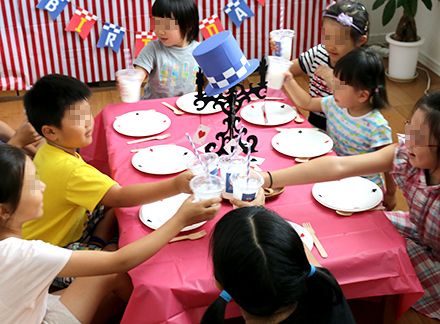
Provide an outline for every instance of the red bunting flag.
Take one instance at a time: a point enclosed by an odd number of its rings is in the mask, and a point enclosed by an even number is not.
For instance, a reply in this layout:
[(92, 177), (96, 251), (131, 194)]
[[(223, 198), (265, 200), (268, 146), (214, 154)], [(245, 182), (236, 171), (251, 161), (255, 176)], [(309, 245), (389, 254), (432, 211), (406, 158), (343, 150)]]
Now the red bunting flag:
[(204, 38), (205, 39), (206, 39), (222, 31), (224, 31), (224, 29), (219, 18), (217, 14), (212, 15), (212, 16), (202, 20), (199, 24), (199, 27), (201, 31)]
[(262, 6), (266, 6), (265, 5), (266, 0), (257, 0)]
[(90, 31), (96, 22), (98, 17), (81, 8), (76, 8), (75, 13), (65, 30), (73, 32), (78, 32), (81, 38), (84, 40), (86, 39), (90, 32)]
[(158, 38), (157, 37), (154, 32), (149, 32), (139, 31), (141, 32), (136, 32), (135, 39), (135, 58), (136, 58), (142, 49), (152, 40), (156, 40)]

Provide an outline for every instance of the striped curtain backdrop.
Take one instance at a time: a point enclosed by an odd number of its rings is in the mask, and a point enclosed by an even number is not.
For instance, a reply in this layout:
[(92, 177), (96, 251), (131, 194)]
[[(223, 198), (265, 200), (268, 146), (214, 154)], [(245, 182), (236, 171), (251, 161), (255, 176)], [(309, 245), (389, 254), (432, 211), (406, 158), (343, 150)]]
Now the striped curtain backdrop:
[[(29, 89), (40, 77), (52, 73), (59, 73), (75, 77), (87, 83), (93, 82), (114, 80), (116, 71), (126, 67), (122, 49), (129, 47), (134, 54), (135, 31), (149, 31), (149, 19), (153, 1), (137, 0), (71, 0), (55, 21), (50, 16), (48, 11), (37, 9), (38, 0), (0, 0), (0, 91)], [(269, 43), (269, 31), (279, 28), (280, 8), (284, 6), (284, 28), (296, 30), (293, 52), (294, 57), (320, 42), (320, 33), (321, 13), (331, 0), (267, 0), (265, 6), (261, 6), (256, 0), (246, 0), (249, 6), (256, 16), (245, 20), (238, 29), (223, 10), (226, 4), (233, 0), (197, 0), (201, 20), (217, 13), (224, 28), (231, 31), (248, 59), (261, 57), (270, 54)], [(77, 33), (64, 31), (78, 6), (97, 16), (98, 20), (87, 39), (83, 41)], [(128, 29), (118, 54), (109, 48), (96, 48), (105, 21)]]

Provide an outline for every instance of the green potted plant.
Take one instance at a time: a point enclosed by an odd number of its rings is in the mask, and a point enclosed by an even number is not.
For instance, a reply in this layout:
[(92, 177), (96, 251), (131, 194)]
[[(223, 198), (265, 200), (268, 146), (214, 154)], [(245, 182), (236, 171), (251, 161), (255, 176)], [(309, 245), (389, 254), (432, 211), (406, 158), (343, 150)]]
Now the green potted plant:
[(373, 11), (385, 5), (383, 10), (382, 21), (383, 26), (387, 25), (393, 18), (398, 8), (403, 7), (403, 15), (400, 20), (395, 31), (386, 35), (386, 40), (390, 43), (389, 62), (389, 67), (387, 71), (387, 76), (391, 79), (398, 82), (407, 82), (411, 81), (417, 77), (416, 69), (419, 47), (423, 44), (425, 39), (417, 34), (415, 18), (419, 3), (422, 2), (428, 10), (432, 10), (432, 0), (376, 0), (373, 5)]

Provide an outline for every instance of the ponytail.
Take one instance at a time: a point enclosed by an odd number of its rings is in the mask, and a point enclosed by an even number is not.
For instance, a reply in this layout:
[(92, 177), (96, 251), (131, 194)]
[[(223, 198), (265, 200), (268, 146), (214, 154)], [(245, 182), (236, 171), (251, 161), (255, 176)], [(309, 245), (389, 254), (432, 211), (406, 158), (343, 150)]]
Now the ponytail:
[(226, 300), (219, 296), (208, 308), (205, 312), (201, 321), (201, 324), (223, 324), (224, 322), (225, 315), (225, 311), (227, 303)]
[(386, 90), (385, 85), (379, 84), (372, 92), (370, 96), (373, 107), (379, 109), (385, 108), (388, 103), (387, 95), (387, 91)]

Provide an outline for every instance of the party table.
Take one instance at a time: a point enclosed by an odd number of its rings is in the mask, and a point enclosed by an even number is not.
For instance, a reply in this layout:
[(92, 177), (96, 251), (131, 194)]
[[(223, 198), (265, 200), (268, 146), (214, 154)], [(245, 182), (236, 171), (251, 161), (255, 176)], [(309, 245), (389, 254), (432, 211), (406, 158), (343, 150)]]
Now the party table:
[[(287, 187), (281, 195), (267, 200), (266, 207), (273, 210), (286, 219), (299, 224), (310, 221), (329, 256), (323, 260), (314, 247), (312, 252), (321, 264), (332, 272), (340, 284), (347, 299), (381, 296), (397, 296), (396, 318), (402, 314), (423, 295), (423, 291), (407, 255), (405, 242), (382, 211), (369, 211), (358, 213), (350, 217), (343, 217), (318, 203), (312, 196), (312, 184)], [(226, 115), (222, 113), (205, 115), (184, 114), (178, 117), (160, 103), (164, 101), (175, 106), (177, 97), (129, 103), (110, 104), (95, 118), (94, 143), (80, 151), (85, 160), (108, 174), (123, 186), (135, 183), (158, 181), (169, 178), (175, 175), (152, 175), (138, 171), (131, 165), (132, 149), (171, 143), (191, 149), (191, 145), (184, 134), (188, 131), (192, 136), (200, 124), (211, 127), (206, 142), (216, 141), (215, 134), (226, 129), (222, 122)], [(209, 235), (198, 240), (170, 243), (149, 260), (129, 272), (133, 282), (134, 290), (126, 309), (122, 322), (126, 324), (147, 323), (198, 323), (207, 307), (220, 293), (215, 286), (209, 254)], [(126, 145), (133, 138), (119, 134), (113, 128), (114, 118), (131, 111), (153, 109), (166, 115), (171, 119), (171, 125), (164, 133), (172, 134), (165, 140)], [(257, 151), (251, 155), (266, 159), (260, 166), (262, 170), (274, 170), (294, 165), (294, 159), (279, 153), (272, 148), (271, 139), (277, 132), (274, 127), (253, 125), (242, 120), (249, 134), (258, 137)], [(124, 246), (152, 232), (139, 218), (140, 207), (116, 209), (120, 232), (120, 246)], [(229, 202), (223, 201), (219, 215), (196, 230), (204, 229), (209, 233), (217, 221), (232, 208)], [(227, 318), (240, 316), (240, 311), (236, 303), (229, 303), (226, 313)], [(269, 90), (268, 97), (285, 97), (284, 103), (293, 105), (282, 90)], [(312, 127), (307, 121), (300, 125), (293, 121), (281, 127)]]

